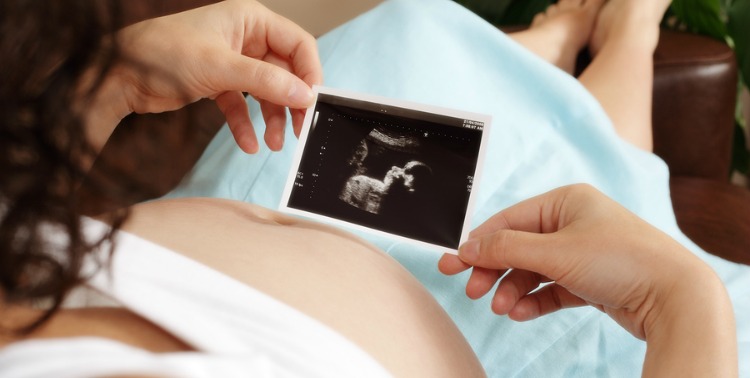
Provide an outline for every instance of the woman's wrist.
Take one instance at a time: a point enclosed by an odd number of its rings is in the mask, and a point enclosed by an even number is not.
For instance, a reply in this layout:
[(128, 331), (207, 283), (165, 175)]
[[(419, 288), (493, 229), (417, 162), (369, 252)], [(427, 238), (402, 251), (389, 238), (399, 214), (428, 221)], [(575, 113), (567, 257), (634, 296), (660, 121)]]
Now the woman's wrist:
[(129, 88), (122, 79), (122, 75), (117, 72), (121, 68), (113, 67), (107, 74), (86, 105), (84, 110), (86, 134), (88, 140), (96, 151), (100, 151), (104, 146), (118, 124), (132, 111), (129, 105), (128, 96)]
[(723, 284), (711, 269), (691, 255), (686, 255), (689, 260), (695, 259), (697, 263), (687, 261), (678, 272), (680, 276), (665, 290), (660, 292), (661, 298), (656, 301), (661, 304), (650, 312), (645, 323), (647, 350), (643, 376), (738, 376), (738, 364), (736, 332), (732, 305)]

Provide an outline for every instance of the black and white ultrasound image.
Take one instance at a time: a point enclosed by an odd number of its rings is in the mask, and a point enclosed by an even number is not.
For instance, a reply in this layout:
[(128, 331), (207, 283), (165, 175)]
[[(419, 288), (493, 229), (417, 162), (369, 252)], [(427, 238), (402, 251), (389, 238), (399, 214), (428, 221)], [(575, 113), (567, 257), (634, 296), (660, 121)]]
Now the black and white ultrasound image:
[(465, 218), (481, 144), (483, 125), (461, 119), (323, 94), (319, 94), (311, 127), (287, 206), (432, 244), (453, 249), (458, 247)]

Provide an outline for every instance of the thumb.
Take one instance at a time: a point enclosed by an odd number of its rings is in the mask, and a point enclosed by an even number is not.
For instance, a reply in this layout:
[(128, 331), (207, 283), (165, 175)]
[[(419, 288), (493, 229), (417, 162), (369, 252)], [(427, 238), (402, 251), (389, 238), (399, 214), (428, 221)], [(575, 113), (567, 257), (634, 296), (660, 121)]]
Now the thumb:
[(271, 63), (237, 54), (230, 54), (233, 56), (226, 71), (222, 77), (220, 85), (224, 87), (219, 90), (233, 90), (247, 92), (255, 98), (265, 100), (274, 104), (296, 109), (304, 109), (313, 104), (314, 96), (312, 89), (301, 79), (288, 71)]
[(554, 273), (560, 265), (563, 256), (559, 252), (561, 242), (560, 237), (555, 233), (541, 234), (507, 229), (503, 229), (471, 239), (459, 247), (459, 258), (467, 264), (478, 267), (501, 270), (508, 269), (521, 269), (541, 274), (555, 280)]

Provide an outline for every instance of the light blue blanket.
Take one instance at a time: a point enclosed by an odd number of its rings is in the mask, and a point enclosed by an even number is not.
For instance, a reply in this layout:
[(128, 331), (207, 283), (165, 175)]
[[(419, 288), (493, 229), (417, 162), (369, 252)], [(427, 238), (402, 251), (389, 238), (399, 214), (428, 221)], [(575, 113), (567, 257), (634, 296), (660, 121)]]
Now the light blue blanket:
[[(710, 256), (691, 243), (677, 228), (670, 200), (667, 167), (660, 159), (620, 141), (601, 107), (576, 80), (530, 53), (468, 11), (447, 0), (392, 0), (318, 39), (326, 86), (493, 115), (486, 165), (479, 188), (475, 219), (476, 225), (503, 208), (537, 194), (571, 183), (588, 182), (687, 246), (716, 269), (725, 282), (736, 307), (742, 376), (750, 376), (750, 269)], [(488, 300), (470, 301), (463, 295), (466, 276), (446, 277), (436, 271), (439, 254), (394, 241), (361, 234), (400, 261), (429, 289), (461, 328), (491, 376), (615, 376), (639, 376), (646, 345), (628, 334), (606, 316), (591, 308), (568, 310), (527, 323), (519, 323), (491, 314)], [(169, 196), (205, 196), (231, 198), (277, 208), (296, 144), (289, 126), (284, 151), (275, 154), (266, 149), (252, 156), (240, 152), (226, 127), (216, 136), (190, 175)], [(251, 100), (251, 113), (259, 135), (264, 131), (258, 105)]]

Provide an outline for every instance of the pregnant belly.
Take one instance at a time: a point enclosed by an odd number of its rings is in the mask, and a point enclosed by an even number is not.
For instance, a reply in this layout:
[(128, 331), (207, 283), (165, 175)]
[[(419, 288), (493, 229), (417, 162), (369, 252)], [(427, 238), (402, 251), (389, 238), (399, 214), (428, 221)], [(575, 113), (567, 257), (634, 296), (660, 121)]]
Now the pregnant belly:
[(448, 316), (422, 285), (393, 259), (355, 236), (328, 226), (295, 218), (249, 204), (217, 199), (177, 199), (153, 202), (136, 206), (124, 229), (176, 251), (264, 292), (319, 320), (356, 343), (392, 372), (400, 376), (464, 376), (481, 375), (481, 367), (465, 340)]

